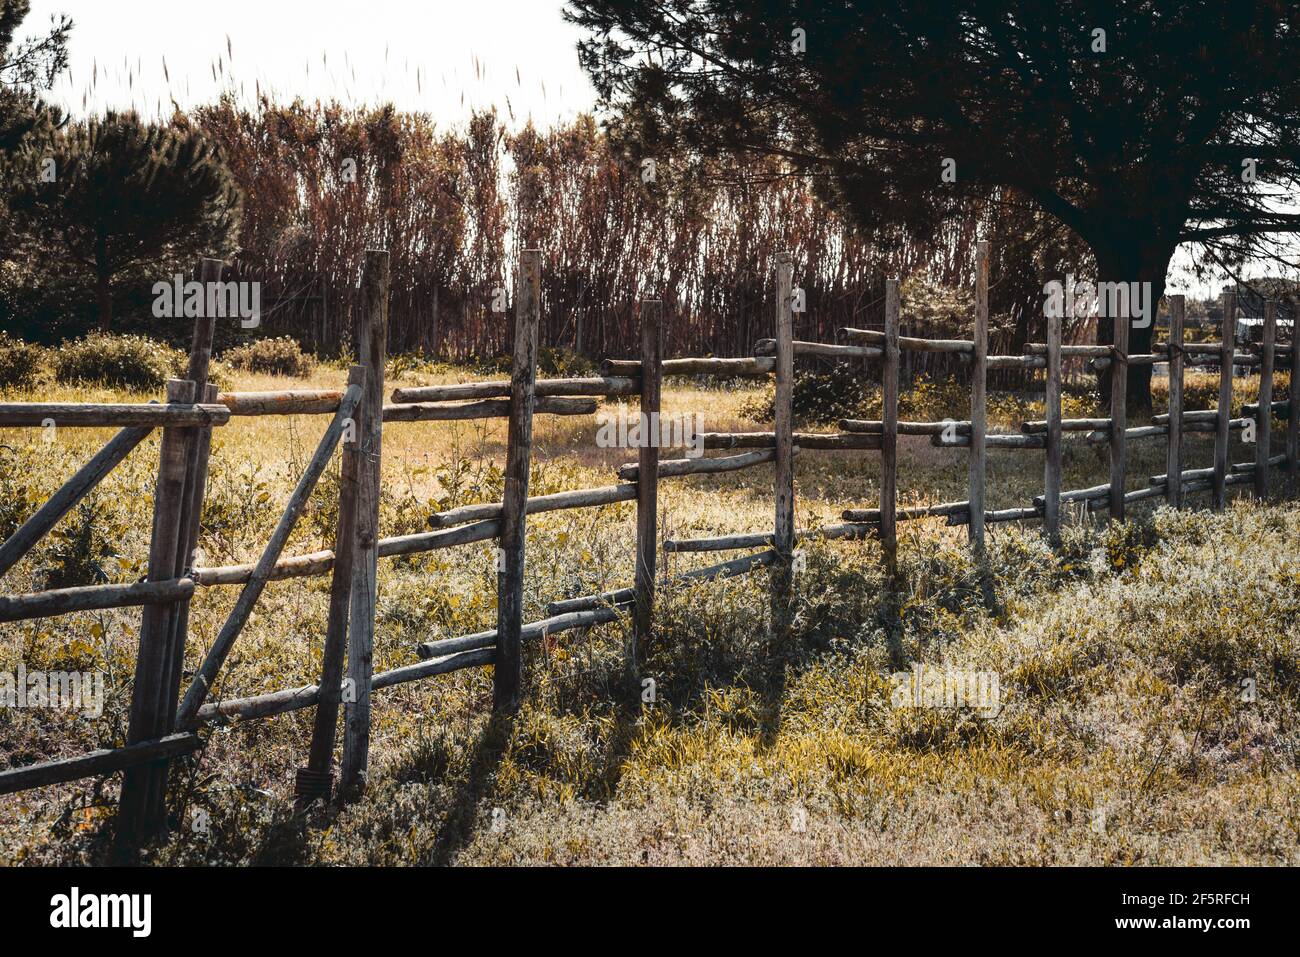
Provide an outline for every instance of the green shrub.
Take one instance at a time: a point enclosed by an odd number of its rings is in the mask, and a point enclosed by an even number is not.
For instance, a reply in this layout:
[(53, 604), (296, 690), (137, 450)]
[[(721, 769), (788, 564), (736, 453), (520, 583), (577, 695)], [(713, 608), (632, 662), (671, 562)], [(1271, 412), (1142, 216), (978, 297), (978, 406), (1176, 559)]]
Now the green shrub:
[(20, 387), (29, 386), (35, 383), (41, 370), (43, 350), (39, 347), (11, 337), (4, 332), (0, 332), (0, 387)]
[[(573, 351), (558, 347), (542, 346), (538, 348), (537, 365), (537, 377), (542, 378), (573, 378), (589, 376), (596, 374), (597, 364), (592, 360)], [(500, 353), (479, 363), (476, 370), (485, 375), (497, 375), (510, 376), (513, 365), (513, 356), (509, 353)]]
[(314, 359), (303, 352), (297, 341), (289, 336), (260, 339), (237, 347), (225, 353), (223, 359), (233, 368), (248, 372), (303, 378), (309, 376), (315, 367)]
[(184, 352), (143, 336), (96, 333), (70, 343), (66, 343), (54, 350), (53, 361), (56, 377), (61, 383), (88, 383), (144, 391), (158, 390), (164, 387), (167, 379), (184, 375), (188, 359)]
[(574, 378), (595, 375), (597, 365), (589, 359), (577, 353), (557, 347), (541, 346), (538, 352), (537, 367), (539, 377)]
[[(792, 411), (795, 423), (801, 425), (835, 425), (840, 418), (879, 418), (881, 411), (879, 390), (862, 372), (846, 363), (839, 363), (824, 372), (796, 369), (792, 398)], [(774, 387), (770, 382), (764, 390), (742, 405), (741, 414), (759, 421), (771, 421), (774, 417)]]
[(113, 540), (119, 539), (124, 530), (119, 530), (119, 536), (114, 536), (113, 519), (101, 499), (92, 497), (77, 506), (49, 535), (46, 542), (48, 562), (44, 569), (43, 589), (69, 588), (104, 583), (109, 579), (103, 565), (114, 550)]

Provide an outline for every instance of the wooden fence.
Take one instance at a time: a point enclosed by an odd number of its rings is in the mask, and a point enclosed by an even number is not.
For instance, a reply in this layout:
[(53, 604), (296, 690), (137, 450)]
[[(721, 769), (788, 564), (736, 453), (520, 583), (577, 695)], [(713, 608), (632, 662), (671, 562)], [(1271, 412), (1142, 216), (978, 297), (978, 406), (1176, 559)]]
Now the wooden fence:
[[(370, 695), (376, 690), (465, 668), (494, 666), (494, 709), (510, 713), (521, 701), (523, 642), (632, 614), (626, 657), (629, 675), (654, 629), (657, 535), (657, 493), (660, 480), (775, 464), (773, 532), (664, 540), (665, 552), (749, 551), (739, 557), (669, 579), (675, 587), (771, 568), (773, 638), (790, 631), (793, 567), (799, 540), (878, 537), (892, 583), (897, 561), (897, 523), (934, 515), (968, 528), (971, 547), (982, 554), (988, 524), (1039, 518), (1049, 539), (1059, 539), (1061, 504), (1106, 509), (1110, 520), (1123, 520), (1127, 503), (1158, 496), (1181, 508), (1188, 493), (1210, 491), (1214, 508), (1224, 507), (1226, 486), (1248, 482), (1262, 498), (1270, 468), (1285, 467), (1289, 495), (1297, 492), (1300, 376), (1291, 375), (1288, 399), (1273, 401), (1273, 372), (1292, 365), (1296, 345), (1276, 343), (1276, 307), (1268, 303), (1260, 348), (1238, 353), (1229, 322), (1220, 343), (1184, 343), (1184, 298), (1172, 296), (1169, 341), (1146, 354), (1127, 353), (1127, 322), (1117, 322), (1114, 345), (1062, 345), (1060, 319), (1048, 320), (1046, 340), (1019, 356), (987, 356), (989, 248), (980, 242), (972, 340), (933, 340), (900, 336), (900, 285), (887, 282), (884, 331), (843, 329), (843, 345), (793, 340), (793, 263), (788, 253), (778, 257), (775, 338), (758, 341), (752, 358), (661, 358), (662, 302), (643, 302), (641, 359), (604, 362), (597, 378), (535, 378), (541, 262), (539, 250), (524, 251), (517, 279), (512, 379), (399, 389), (383, 404), (389, 270), (387, 252), (366, 254), (360, 362), (349, 370), (347, 389), (219, 394), (208, 381), (214, 320), (197, 320), (186, 379), (169, 381), (165, 404), (0, 403), (0, 426), (123, 426), (120, 432), (0, 547), (2, 576), (154, 428), (162, 431), (147, 580), (0, 597), (0, 623), (94, 609), (141, 606), (142, 622), (126, 745), (0, 772), (0, 794), (124, 770), (117, 826), (118, 848), (127, 854), (164, 834), (168, 763), (201, 747), (199, 728), (226, 717), (258, 718), (316, 707), (313, 737), (295, 785), (300, 806), (330, 796), (339, 712), (344, 719), (338, 794), (351, 799), (365, 787), (370, 737)], [(642, 414), (658, 412), (664, 374), (776, 377), (774, 431), (702, 434), (702, 447), (728, 455), (661, 460), (659, 446), (646, 442), (609, 486), (529, 497), (533, 415), (593, 415), (599, 398), (638, 396)], [(308, 413), (332, 417), (256, 564), (194, 568), (212, 432), (235, 417)], [(509, 418), (503, 502), (466, 506), (431, 515), (429, 532), (382, 538), (378, 526), (383, 423), (491, 418)], [(420, 644), (418, 661), (375, 675), (372, 665), (378, 559), (492, 540), (498, 541), (498, 618), (495, 630)], [(523, 622), (523, 573), (528, 515), (598, 505), (637, 502), (635, 562), (631, 587), (551, 603), (543, 621)], [(331, 575), (320, 683), (246, 698), (208, 701), (209, 692), (269, 580)], [(883, 398), (882, 420), (843, 420), (835, 433), (795, 432), (792, 419), (793, 367), (800, 356), (879, 360)], [(879, 451), (882, 465), (878, 508), (847, 508), (839, 525), (795, 529), (794, 458), (817, 449)], [(898, 419), (900, 353), (953, 353), (972, 366), (969, 420), (912, 423)], [(968, 497), (960, 502), (897, 508), (897, 436), (928, 434), (935, 445), (969, 449)], [(989, 434), (986, 413), (986, 373), (1000, 369), (1046, 370), (1046, 419), (1023, 423), (1020, 434)], [(1044, 451), (1044, 494), (1023, 507), (989, 511), (985, 505), (986, 451), (991, 448)], [(342, 461), (335, 549), (290, 557), (281, 553), (321, 474), (340, 444)], [(241, 586), (241, 593), (183, 696), (180, 692), (190, 600), (196, 588)], [(1109, 418), (1061, 418), (1061, 367), (1066, 359), (1084, 359), (1113, 377)], [(1148, 426), (1127, 428), (1124, 381), (1128, 365), (1169, 362), (1171, 410)], [(1061, 439), (1074, 431), (1110, 448), (1110, 481), (1096, 487), (1061, 491)], [(1245, 409), (1257, 432), (1255, 461), (1229, 464), (1229, 435), (1249, 420), (1231, 418), (1232, 369), (1240, 365), (1260, 368), (1259, 401)], [(1159, 438), (1167, 443), (1167, 472), (1126, 493), (1127, 443)], [(1192, 365), (1217, 365), (1221, 373), (1218, 409), (1204, 412), (1183, 411), (1183, 372)], [(1183, 435), (1196, 430), (1215, 433), (1214, 467), (1183, 470)], [(1286, 420), (1285, 454), (1270, 457), (1271, 416)], [(220, 280), (222, 263), (203, 260), (203, 281)], [(1235, 315), (1235, 296), (1224, 294), (1225, 315)]]

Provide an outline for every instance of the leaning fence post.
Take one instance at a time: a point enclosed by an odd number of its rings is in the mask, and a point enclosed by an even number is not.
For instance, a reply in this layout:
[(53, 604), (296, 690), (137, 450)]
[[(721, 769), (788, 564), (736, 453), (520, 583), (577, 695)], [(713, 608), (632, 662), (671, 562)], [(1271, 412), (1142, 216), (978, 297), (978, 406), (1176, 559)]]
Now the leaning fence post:
[(1170, 315), (1168, 350), (1168, 425), (1166, 471), (1166, 500), (1172, 508), (1181, 508), (1183, 500), (1183, 468), (1184, 348), (1185, 297), (1181, 294), (1171, 296), (1169, 301)]
[(980, 240), (977, 244), (976, 273), (976, 297), (971, 370), (971, 433), (968, 462), (969, 508), (968, 538), (977, 553), (983, 554), (985, 542), (985, 483), (986, 461), (986, 393), (987, 347), (989, 315), (988, 294), (990, 244)]
[(1127, 398), (1129, 338), (1130, 322), (1126, 315), (1110, 316), (1113, 333), (1112, 338), (1110, 372), (1111, 405), (1109, 443), (1110, 455), (1109, 508), (1109, 521), (1123, 521), (1125, 516), (1125, 489), (1127, 454)]
[[(329, 800), (333, 758), (340, 704), (347, 638), (351, 584), (356, 552), (357, 494), (361, 463), (357, 439), (358, 427), (355, 418), (350, 429), (345, 428), (341, 456), (339, 502), (326, 634), (323, 647), (319, 702), (316, 710), (307, 766), (298, 769), (295, 782), (296, 805), (302, 810), (316, 800)], [(366, 388), (366, 367), (354, 364), (349, 370), (348, 387)]]
[(1044, 471), (1044, 526), (1047, 537), (1054, 546), (1060, 543), (1060, 504), (1062, 452), (1061, 437), (1061, 351), (1062, 321), (1061, 310), (1049, 309), (1046, 322), (1046, 393), (1045, 398), (1046, 434), (1046, 449)]
[[(187, 443), (186, 480), (182, 498), (181, 521), (181, 545), (177, 556), (175, 577), (181, 577), (192, 565), (201, 527), (203, 502), (206, 489), (212, 436), (212, 426), (190, 428)], [(195, 383), (196, 402), (216, 403), (218, 388), (208, 381), (216, 322), (215, 310), (207, 307), (209, 299), (205, 293), (204, 308), (195, 322), (186, 377)], [(168, 728), (172, 726), (176, 718), (188, 631), (190, 599), (182, 599), (176, 606), (172, 619), (166, 686)], [(202, 258), (199, 268), (199, 279), (205, 291), (221, 281), (224, 264), (220, 259)], [(155, 800), (163, 802), (166, 796), (160, 793)]]
[(366, 250), (363, 278), (363, 312), (359, 342), (359, 360), (366, 368), (365, 392), (356, 417), (356, 434), (360, 457), (358, 481), (355, 550), (350, 590), (347, 668), (351, 700), (345, 701), (345, 730), (339, 792), (348, 799), (357, 796), (366, 784), (370, 730), (370, 704), (377, 577), (377, 553), (382, 437), (382, 419), (390, 272), (390, 254), (384, 250)]
[(1220, 384), (1216, 425), (1215, 459), (1213, 469), (1213, 510), (1223, 510), (1226, 503), (1226, 480), (1229, 452), (1230, 425), (1233, 367), (1236, 327), (1236, 292), (1225, 292), (1222, 297), (1223, 307), (1223, 318), (1220, 349)]
[(637, 541), (636, 545), (634, 626), (626, 653), (626, 666), (631, 677), (637, 674), (638, 655), (648, 644), (652, 628), (655, 589), (659, 439), (662, 432), (658, 421), (661, 408), (661, 351), (662, 301), (646, 300), (641, 303), (641, 444), (638, 453)]
[(775, 329), (774, 470), (775, 523), (773, 540), (777, 558), (772, 571), (772, 625), (774, 639), (784, 640), (790, 627), (790, 607), (794, 550), (794, 484), (793, 461), (793, 319), (792, 304), (793, 275), (792, 254), (783, 251), (776, 258), (777, 276)]
[(900, 296), (899, 279), (886, 279), (885, 288), (884, 338), (882, 361), (882, 424), (880, 510), (880, 533), (885, 567), (892, 587), (897, 573), (897, 456), (899, 377), (899, 330)]
[(1287, 479), (1287, 494), (1294, 497), (1300, 490), (1300, 334), (1300, 318), (1293, 306), (1292, 315), (1292, 335), (1290, 344), (1289, 375), (1286, 435)]
[(1262, 348), (1260, 382), (1256, 418), (1256, 464), (1254, 480), (1254, 491), (1257, 498), (1264, 499), (1267, 494), (1269, 463), (1271, 448), (1271, 434), (1273, 379), (1275, 356), (1276, 302), (1270, 300), (1265, 303), (1265, 314), (1262, 335)]
[(526, 507), (530, 469), (538, 329), (540, 318), (540, 249), (527, 249), (522, 252), (517, 279), (514, 349), (508, 424), (508, 441), (497, 570), (498, 597), (497, 644), (494, 668), (494, 711), (502, 715), (518, 711), (522, 690), (522, 643), (521, 636), (526, 534)]
[[(168, 732), (168, 704), (165, 697), (173, 604), (150, 604), (143, 609), (127, 739), (128, 745), (162, 737)], [(185, 486), (187, 458), (185, 428), (163, 429), (158, 476), (155, 488), (154, 510), (147, 581), (161, 581), (173, 578), (180, 545), (182, 498)], [(126, 769), (120, 793), (116, 837), (118, 852), (130, 852), (160, 835), (165, 827), (165, 807), (156, 800), (161, 793), (159, 782), (166, 779), (166, 761)], [(194, 401), (194, 383), (188, 380), (168, 380), (166, 400), (170, 403), (188, 403)]]

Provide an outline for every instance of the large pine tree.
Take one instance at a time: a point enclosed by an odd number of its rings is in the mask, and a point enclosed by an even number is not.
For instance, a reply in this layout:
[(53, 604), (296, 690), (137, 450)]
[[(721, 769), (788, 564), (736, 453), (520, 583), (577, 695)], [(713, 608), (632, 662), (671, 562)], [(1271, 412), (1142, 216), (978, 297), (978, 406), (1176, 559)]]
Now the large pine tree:
[[(1285, 234), (1300, 232), (1300, 6), (1284, 1), (1146, 0), (886, 0), (851, 4), (840, 0), (569, 0), (568, 17), (586, 31), (579, 54), (614, 119), (613, 128), (643, 155), (758, 153), (783, 157), (797, 172), (816, 177), (865, 230), (903, 222), (923, 235), (962, 209), (962, 199), (1002, 189), (1055, 220), (1090, 246), (1101, 281), (1148, 281), (1159, 298), (1174, 249), (1190, 241), (1223, 263), (1286, 254)], [(1129, 368), (1129, 401), (1149, 404), (1150, 365)], [(1150, 345), (1152, 329), (1134, 327), (1129, 347), (1139, 353)]]
[(198, 131), (183, 124), (147, 124), (133, 113), (110, 113), (106, 117), (60, 130), (47, 153), (28, 152), (24, 177), (15, 185), (11, 205), (27, 241), (72, 264), (94, 282), (100, 330), (110, 329), (113, 315), (113, 283), (118, 277), (148, 268), (157, 274), (142, 279), (151, 285), (201, 255), (226, 255), (236, 246), (242, 198), (217, 148)]

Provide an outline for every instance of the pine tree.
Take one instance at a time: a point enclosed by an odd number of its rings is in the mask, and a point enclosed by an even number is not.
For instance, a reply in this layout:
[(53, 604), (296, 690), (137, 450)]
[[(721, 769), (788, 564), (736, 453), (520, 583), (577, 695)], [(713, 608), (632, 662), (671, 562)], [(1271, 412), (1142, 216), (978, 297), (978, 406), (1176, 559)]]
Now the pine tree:
[(107, 332), (113, 321), (113, 282), (120, 276), (148, 269), (156, 271), (148, 283), (165, 278), (200, 255), (225, 256), (234, 249), (240, 220), (241, 196), (217, 148), (198, 131), (183, 124), (146, 124), (134, 113), (109, 113), (103, 118), (72, 126), (57, 135), (47, 156), (30, 155), (29, 173), (16, 188), (11, 204), (29, 240), (67, 260), (94, 281), (100, 329)]
[(48, 88), (67, 65), (67, 42), (73, 23), (65, 16), (52, 22), (48, 33), (15, 45), (14, 36), (31, 9), (29, 0), (0, 0), (0, 161), (20, 147), (33, 131), (44, 128), (47, 132), (59, 123), (60, 113), (40, 102), (39, 92)]

